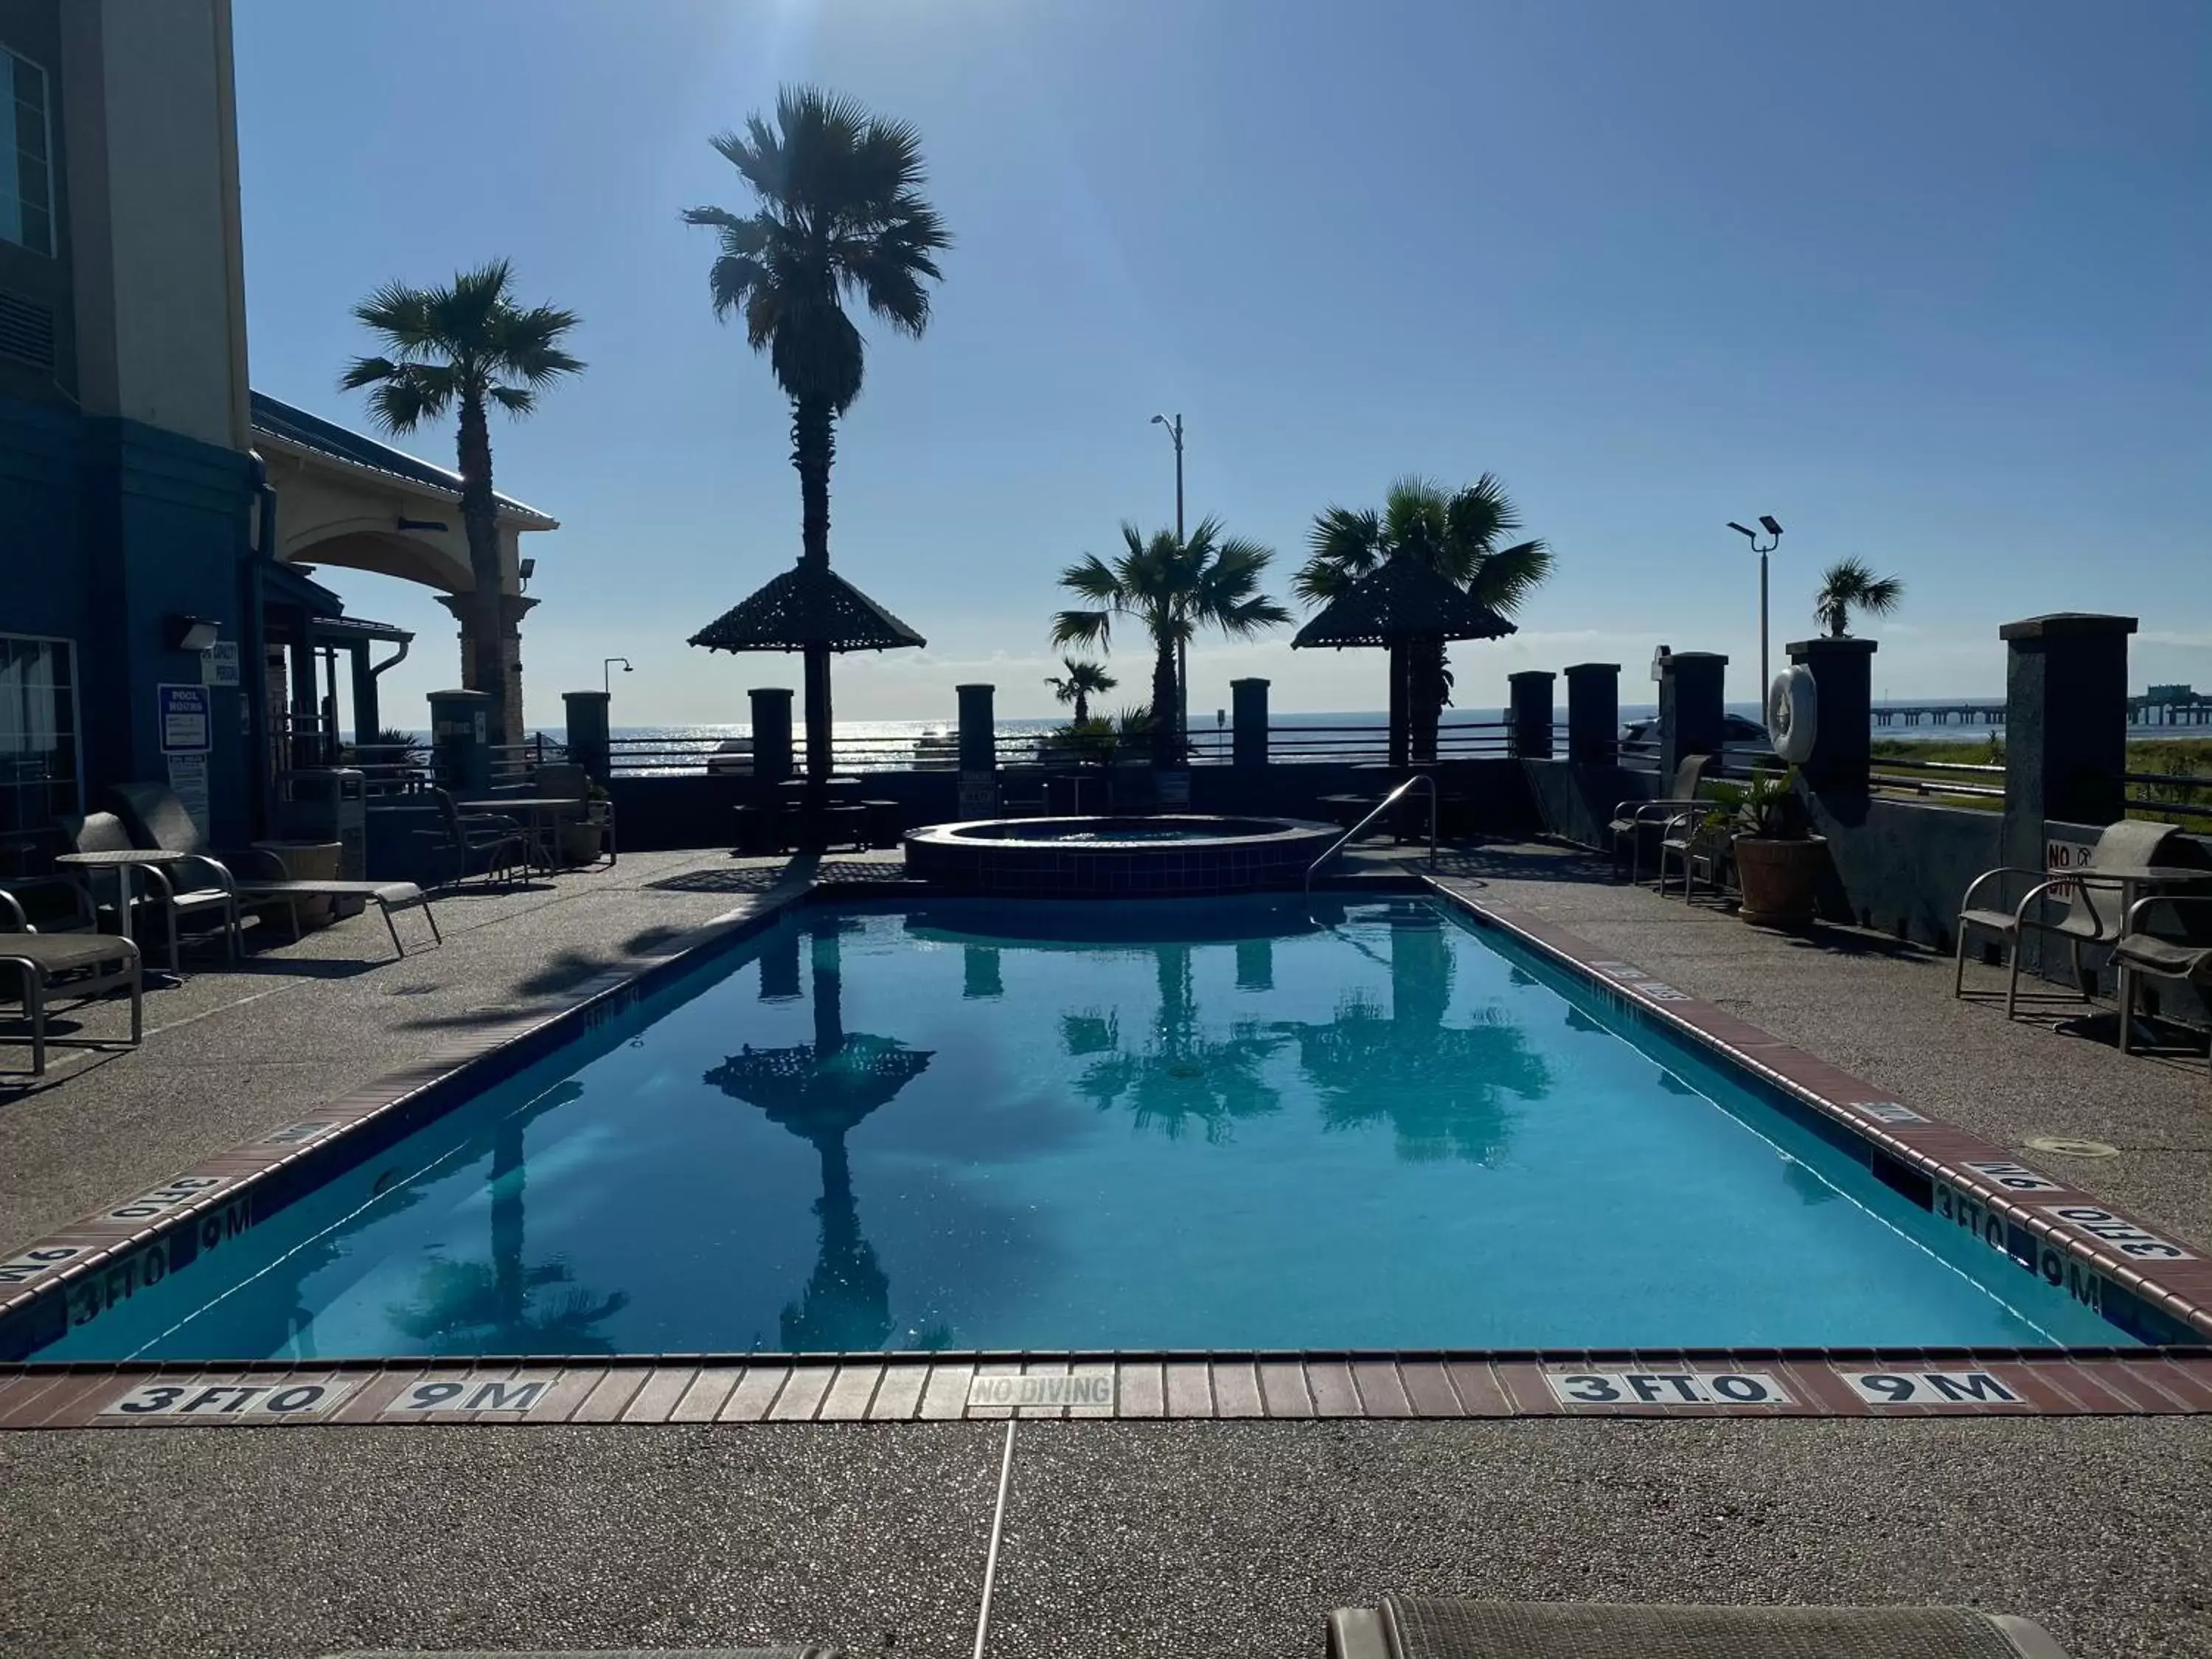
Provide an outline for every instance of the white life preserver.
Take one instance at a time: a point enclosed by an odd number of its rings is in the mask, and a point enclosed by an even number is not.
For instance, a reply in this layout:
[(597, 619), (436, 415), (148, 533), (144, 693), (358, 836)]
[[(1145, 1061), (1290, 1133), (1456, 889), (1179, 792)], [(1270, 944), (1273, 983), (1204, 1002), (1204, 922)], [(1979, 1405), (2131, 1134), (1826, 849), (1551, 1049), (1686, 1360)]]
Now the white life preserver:
[(1811, 758), (1817, 736), (1817, 685), (1810, 669), (1796, 664), (1775, 677), (1766, 698), (1766, 722), (1772, 748), (1778, 758), (1794, 765)]

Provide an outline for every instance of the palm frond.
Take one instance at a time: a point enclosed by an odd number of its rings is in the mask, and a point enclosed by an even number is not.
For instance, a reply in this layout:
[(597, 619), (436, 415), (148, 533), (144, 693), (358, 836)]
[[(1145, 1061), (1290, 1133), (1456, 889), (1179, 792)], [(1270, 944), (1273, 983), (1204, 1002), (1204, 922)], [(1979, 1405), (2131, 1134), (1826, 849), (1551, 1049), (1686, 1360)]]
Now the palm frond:
[(1520, 608), (1552, 574), (1555, 556), (1544, 541), (1538, 538), (1489, 554), (1480, 560), (1465, 586), (1473, 596), (1508, 618), (1514, 617)]
[(536, 403), (536, 393), (528, 387), (494, 385), (486, 388), (486, 397), (517, 417), (532, 412)]
[(1112, 613), (1109, 610), (1086, 611), (1067, 610), (1054, 613), (1051, 639), (1054, 645), (1095, 644), (1103, 647), (1110, 643)]

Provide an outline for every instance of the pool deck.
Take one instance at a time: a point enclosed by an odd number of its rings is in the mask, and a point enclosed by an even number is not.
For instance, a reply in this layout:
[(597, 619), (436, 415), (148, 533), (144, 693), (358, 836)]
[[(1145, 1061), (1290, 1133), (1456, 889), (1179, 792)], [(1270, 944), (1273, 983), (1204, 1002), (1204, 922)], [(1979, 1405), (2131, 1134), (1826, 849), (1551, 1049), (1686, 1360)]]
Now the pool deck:
[[(2080, 1658), (2212, 1653), (2212, 1559), (2203, 1511), (2212, 1482), (2212, 1415), (1577, 1420), (1548, 1415), (1484, 1421), (1025, 1422), (1019, 1426), (990, 1650), (1083, 1655), (1319, 1653), (1322, 1613), (1391, 1589), (1537, 1598), (1965, 1601), (2038, 1617)], [(969, 1651), (1005, 1428), (996, 1422), (993, 1423), (308, 1426), (252, 1434), (65, 1430), (0, 1435), (0, 1650), (305, 1653), (368, 1646), (669, 1645), (827, 1638), (936, 1656)], [(690, 930), (785, 890), (805, 872), (691, 853), (642, 855), (532, 891), (470, 893), (439, 903), (449, 944), (396, 963), (373, 915), (150, 995), (143, 1052), (61, 1059), (41, 1087), (0, 1086), (0, 1256), (394, 1070), (569, 1000), (596, 975), (649, 964)], [(2107, 1201), (2172, 1238), (2212, 1245), (2212, 1090), (2203, 1065), (2147, 1059), (1948, 998), (1949, 963), (1848, 932), (1802, 942), (1607, 882), (1587, 855), (1543, 847), (1490, 847), (1448, 858), (1474, 896), (1547, 921)], [(2117, 1157), (2059, 1160), (2023, 1145), (2038, 1134), (2107, 1141)]]

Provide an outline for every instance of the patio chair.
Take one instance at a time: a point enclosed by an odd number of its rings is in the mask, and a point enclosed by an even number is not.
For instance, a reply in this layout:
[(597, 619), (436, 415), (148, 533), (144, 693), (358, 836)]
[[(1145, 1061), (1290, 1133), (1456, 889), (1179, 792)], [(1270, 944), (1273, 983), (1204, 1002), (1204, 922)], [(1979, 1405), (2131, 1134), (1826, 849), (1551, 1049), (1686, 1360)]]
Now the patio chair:
[(528, 863), (528, 840), (524, 828), (516, 819), (502, 814), (461, 812), (449, 792), (434, 787), (428, 791), (441, 822), (438, 829), (415, 832), (418, 839), (434, 841), (434, 853), (449, 854), (455, 860), (455, 885), (462, 884), (479, 860), (488, 884), (493, 877)]
[[(2085, 945), (2113, 945), (2122, 935), (2124, 884), (2110, 875), (2100, 880), (2098, 872), (2150, 865), (2179, 831), (2174, 825), (2125, 818), (2103, 830), (2085, 866), (2060, 875), (2018, 866), (2002, 866), (1982, 872), (1969, 886), (1960, 903), (1956, 928), (1954, 999), (1961, 998), (1968, 944), (1973, 929), (1994, 935), (2009, 957), (2005, 1011), (2009, 1019), (2017, 1012), (2022, 942), (2031, 931), (2063, 938), (2068, 943), (2075, 987), (2085, 981), (2081, 951)], [(2066, 911), (2054, 920), (2044, 908), (2056, 887), (2066, 890)], [(2024, 896), (2008, 909), (2002, 896), (2008, 880), (2027, 883)], [(1977, 896), (1994, 883), (1995, 896), (1977, 905)]]
[[(146, 889), (142, 902), (159, 906), (165, 928), (169, 969), (175, 971), (180, 964), (180, 933), (187, 924), (211, 916), (222, 931), (228, 958), (235, 961), (239, 935), (239, 908), (228, 868), (216, 859), (187, 852), (181, 862), (168, 866), (143, 865), (135, 867)], [(81, 852), (116, 852), (154, 849), (154, 843), (135, 841), (122, 818), (112, 812), (98, 811), (62, 821), (74, 850)]]
[(1729, 822), (1712, 822), (1713, 803), (1705, 803), (1689, 811), (1679, 812), (1663, 824), (1659, 851), (1657, 890), (1663, 898), (1668, 890), (1669, 860), (1680, 863), (1685, 902), (1689, 902), (1693, 896), (1693, 883), (1698, 868), (1703, 866), (1710, 885), (1718, 894), (1725, 890), (1723, 873), (1728, 863), (1735, 830)]
[[(282, 904), (287, 911), (294, 941), (302, 938), (301, 905), (307, 901), (350, 899), (377, 905), (398, 956), (406, 953), (392, 916), (395, 910), (420, 907), (437, 944), (443, 940), (424, 892), (413, 882), (293, 878), (281, 854), (270, 848), (249, 848), (217, 857), (206, 849), (197, 824), (169, 787), (151, 783), (120, 786), (112, 793), (125, 808), (139, 845), (190, 854), (202, 864), (221, 871), (239, 907)], [(240, 876), (231, 866), (258, 866), (275, 873)]]
[(1678, 764), (1665, 796), (1651, 799), (1630, 799), (1616, 804), (1608, 828), (1612, 856), (1616, 867), (1620, 862), (1620, 846), (1625, 838), (1629, 845), (1629, 879), (1632, 884), (1640, 878), (1640, 854), (1644, 836), (1654, 831), (1662, 832), (1671, 819), (1686, 811), (1705, 810), (1698, 794), (1712, 757), (1695, 754), (1684, 757)]
[(548, 797), (573, 798), (578, 804), (577, 819), (589, 819), (595, 807), (598, 811), (601, 849), (610, 869), (618, 862), (614, 805), (611, 799), (592, 800), (591, 779), (584, 766), (572, 763), (543, 763), (535, 770), (534, 785), (538, 793)]
[(2118, 1046), (2122, 1053), (2130, 1052), (2131, 1029), (2141, 979), (2145, 975), (2195, 987), (2212, 1002), (2212, 896), (2153, 896), (2137, 902), (2130, 909), (2124, 933), (2112, 949), (2118, 977), (2119, 1025)]
[(58, 994), (79, 1005), (104, 992), (121, 988), (129, 990), (131, 1017), (131, 1046), (137, 1047), (143, 1040), (143, 985), (141, 953), (134, 941), (101, 933), (0, 933), (0, 990), (14, 983), (30, 1028), (31, 1077), (43, 1076), (46, 1068), (46, 1027), (50, 995)]
[(1590, 1659), (1591, 1656), (1618, 1655), (1626, 1659), (2069, 1659), (2041, 1626), (2024, 1618), (1961, 1607), (1867, 1607), (1515, 1602), (1446, 1600), (1385, 1595), (1378, 1608), (1340, 1608), (1328, 1618), (1329, 1659)]

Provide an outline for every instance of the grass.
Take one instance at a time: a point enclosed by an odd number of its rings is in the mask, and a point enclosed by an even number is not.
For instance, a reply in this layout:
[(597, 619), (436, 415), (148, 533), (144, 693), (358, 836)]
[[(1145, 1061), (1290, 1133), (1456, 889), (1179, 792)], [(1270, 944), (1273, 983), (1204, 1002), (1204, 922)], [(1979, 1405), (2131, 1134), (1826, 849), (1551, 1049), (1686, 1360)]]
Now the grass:
[[(2212, 809), (2212, 737), (2131, 738), (2127, 744), (2127, 769), (2131, 773), (2163, 775), (2177, 779), (2173, 783), (2129, 784), (2128, 793), (2139, 799)], [(1996, 737), (1965, 740), (1876, 738), (1870, 747), (1877, 772), (1883, 759), (1905, 759), (1951, 763), (1966, 765), (2002, 765), (2004, 757), (2003, 738)], [(1935, 788), (1942, 776), (1912, 769), (1912, 775), (1926, 778), (1932, 787), (1925, 796), (1908, 790), (1876, 791), (1910, 795), (1934, 803), (1979, 811), (1999, 811), (2002, 802), (1991, 797), (1945, 794)], [(2140, 805), (2130, 807), (2130, 816), (2168, 822), (2201, 831), (2212, 832), (2212, 817)], [(1975, 784), (1996, 787), (2002, 781), (1990, 774), (1966, 774)], [(2192, 789), (2183, 781), (2192, 777), (2204, 786)]]

